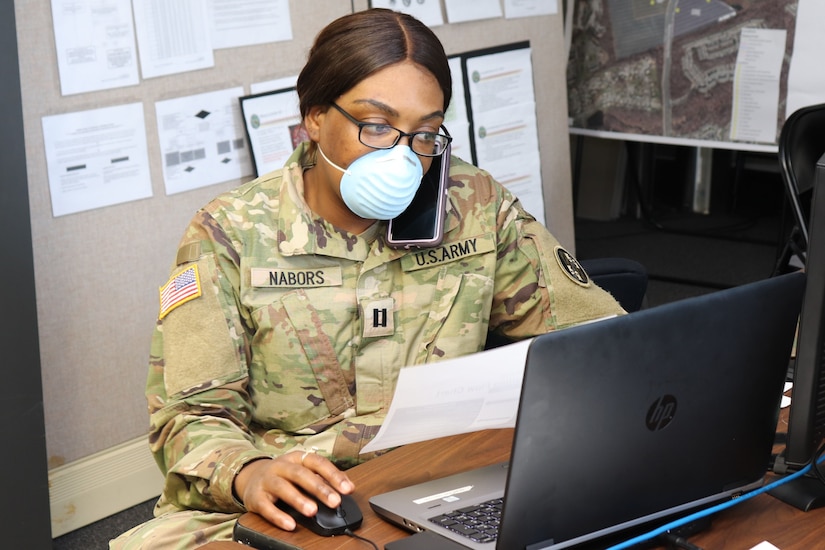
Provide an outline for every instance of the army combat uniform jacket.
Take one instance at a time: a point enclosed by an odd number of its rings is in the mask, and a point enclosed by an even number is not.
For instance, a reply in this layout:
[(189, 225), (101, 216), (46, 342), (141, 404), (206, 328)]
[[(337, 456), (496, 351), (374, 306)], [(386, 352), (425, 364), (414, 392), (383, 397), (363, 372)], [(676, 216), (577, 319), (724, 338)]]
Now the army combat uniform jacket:
[(263, 176), (215, 199), (197, 213), (184, 234), (169, 282), (160, 289), (161, 308), (152, 344), (147, 393), (151, 417), (150, 446), (167, 481), (158, 508), (243, 511), (232, 491), (233, 478), (247, 461), (313, 446), (343, 469), (369, 457), (358, 452), (378, 430), (392, 397), (400, 367), (453, 358), (483, 350), (489, 329), (516, 340), (582, 322), (623, 312), (610, 295), (592, 284), (573, 258), (563, 250), (545, 228), (523, 210), (518, 200), (484, 171), (452, 157), (444, 238), (441, 246), (417, 251), (394, 250), (385, 245), (385, 222), (377, 222), (361, 236), (338, 230), (312, 213), (303, 200), (303, 149), (296, 150), (284, 169)]

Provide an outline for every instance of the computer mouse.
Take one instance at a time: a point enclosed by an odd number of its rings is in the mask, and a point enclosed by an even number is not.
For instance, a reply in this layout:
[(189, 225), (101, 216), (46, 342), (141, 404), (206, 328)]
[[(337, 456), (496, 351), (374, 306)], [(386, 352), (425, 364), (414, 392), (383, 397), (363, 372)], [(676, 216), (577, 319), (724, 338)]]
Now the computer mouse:
[(331, 536), (343, 534), (348, 530), (354, 531), (362, 525), (363, 516), (357, 503), (351, 495), (341, 495), (341, 504), (335, 508), (330, 508), (315, 498), (307, 495), (316, 502), (318, 509), (317, 514), (311, 518), (302, 514), (289, 505), (280, 500), (275, 505), (295, 518), (297, 523), (322, 536)]

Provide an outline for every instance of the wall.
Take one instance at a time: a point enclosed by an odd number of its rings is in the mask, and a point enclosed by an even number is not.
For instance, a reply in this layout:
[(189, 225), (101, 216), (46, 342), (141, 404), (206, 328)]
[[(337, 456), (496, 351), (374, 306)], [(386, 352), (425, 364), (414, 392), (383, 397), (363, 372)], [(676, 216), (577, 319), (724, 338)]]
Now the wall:
[[(183, 229), (195, 210), (219, 193), (242, 182), (232, 181), (167, 197), (164, 190), (154, 107), (156, 101), (243, 85), (248, 94), (251, 83), (298, 74), (314, 35), (329, 21), (351, 11), (351, 3), (338, 0), (290, 0), (294, 41), (215, 51), (215, 68), (140, 81), (138, 86), (62, 97), (60, 90), (49, 0), (16, 0), (16, 12), (37, 299), (48, 459), (53, 472), (143, 437), (147, 429), (146, 403), (143, 396), (149, 341), (157, 310), (157, 287), (165, 281)], [(153, 198), (56, 218), (52, 217), (41, 122), (41, 117), (133, 102), (143, 102), (151, 167)], [(547, 224), (565, 245), (573, 249), (573, 235), (562, 15), (514, 20), (492, 20), (435, 27), (449, 55), (528, 39), (532, 46)], [(356, 10), (367, 8), (366, 0), (351, 2)]]

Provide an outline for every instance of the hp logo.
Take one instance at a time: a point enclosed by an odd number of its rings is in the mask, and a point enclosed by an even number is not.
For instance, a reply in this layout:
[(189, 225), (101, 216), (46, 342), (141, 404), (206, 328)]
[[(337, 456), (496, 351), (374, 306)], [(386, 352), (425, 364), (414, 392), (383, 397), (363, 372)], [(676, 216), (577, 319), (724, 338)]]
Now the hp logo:
[(648, 410), (646, 420), (646, 424), (649, 430), (656, 431), (663, 429), (670, 423), (676, 413), (677, 405), (676, 397), (667, 394), (660, 397), (654, 401)]

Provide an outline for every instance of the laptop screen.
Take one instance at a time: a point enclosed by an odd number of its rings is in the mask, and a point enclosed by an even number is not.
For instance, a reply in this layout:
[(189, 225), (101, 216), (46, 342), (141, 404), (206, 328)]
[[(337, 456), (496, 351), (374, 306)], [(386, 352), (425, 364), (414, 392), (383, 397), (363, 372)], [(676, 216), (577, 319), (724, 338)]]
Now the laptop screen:
[(524, 548), (592, 538), (644, 522), (725, 499), (761, 484), (770, 458), (783, 386), (804, 287), (804, 275), (793, 274), (738, 287), (539, 337), (530, 345), (509, 471), (498, 548)]

